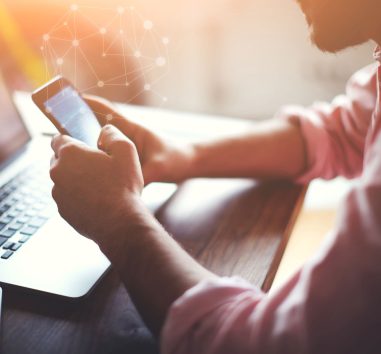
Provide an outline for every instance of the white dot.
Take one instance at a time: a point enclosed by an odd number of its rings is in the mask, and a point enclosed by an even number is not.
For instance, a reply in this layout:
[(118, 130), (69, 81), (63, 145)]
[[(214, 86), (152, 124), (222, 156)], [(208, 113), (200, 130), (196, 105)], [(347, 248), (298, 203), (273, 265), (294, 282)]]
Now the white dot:
[(143, 26), (145, 30), (150, 30), (153, 28), (153, 24), (152, 21), (148, 20), (146, 20), (145, 22), (144, 20)]
[(106, 53), (102, 53), (102, 57), (106, 57)]
[(61, 66), (61, 64), (62, 66), (64, 62), (63, 58), (58, 58), (56, 61), (57, 65)]
[(132, 11), (136, 8), (134, 6), (130, 6), (130, 10)]
[(122, 35), (124, 32), (125, 31), (121, 30), (118, 32)]
[(43, 45), (42, 47), (41, 45), (40, 50), (43, 51), (44, 49)]
[(168, 98), (166, 97), (164, 97), (162, 98), (163, 102), (167, 102), (168, 100)]
[(99, 32), (102, 34), (106, 34), (107, 33), (107, 29), (103, 27), (101, 28), (100, 28)]
[(79, 40), (76, 39), (72, 41), (72, 45), (75, 47), (78, 47), (79, 45)]
[(131, 85), (130, 84), (129, 82), (125, 82), (125, 86), (127, 87)]
[(137, 58), (140, 58), (141, 56), (141, 52), (137, 50), (137, 51), (134, 52), (134, 56)]
[(125, 12), (125, 8), (121, 6), (117, 8), (118, 15), (119, 14), (123, 14)]
[(48, 41), (50, 38), (49, 34), (44, 34), (43, 36), (43, 40), (46, 41)]
[(162, 38), (162, 42), (164, 45), (168, 45), (169, 43), (169, 38), (168, 37), (164, 37)]
[(78, 5), (76, 4), (72, 4), (70, 7), (71, 11), (77, 11), (78, 9)]
[(101, 88), (105, 86), (103, 85), (105, 85), (103, 81), (98, 81), (97, 86)]
[(46, 107), (46, 113), (50, 114), (51, 112), (52, 114), (52, 108), (50, 107)]
[(107, 120), (110, 121), (113, 119), (113, 115), (111, 114), (107, 114), (106, 117)]
[(151, 89), (151, 85), (149, 84), (145, 84), (144, 87), (145, 92), (146, 91), (150, 91)]
[(166, 59), (167, 58), (162, 57), (158, 57), (156, 60), (156, 65), (160, 67), (165, 66), (167, 62)]
[(69, 25), (68, 24), (65, 20), (64, 25), (65, 26)]

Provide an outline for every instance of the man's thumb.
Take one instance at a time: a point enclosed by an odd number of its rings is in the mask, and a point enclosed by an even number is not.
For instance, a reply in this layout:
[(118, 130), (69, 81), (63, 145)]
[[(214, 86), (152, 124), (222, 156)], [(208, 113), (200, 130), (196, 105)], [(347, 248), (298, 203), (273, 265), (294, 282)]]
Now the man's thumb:
[(112, 125), (107, 125), (102, 128), (98, 141), (98, 145), (99, 149), (105, 152), (109, 155), (117, 157), (122, 156), (126, 157), (136, 150), (135, 146), (131, 140), (122, 133), (119, 129)]

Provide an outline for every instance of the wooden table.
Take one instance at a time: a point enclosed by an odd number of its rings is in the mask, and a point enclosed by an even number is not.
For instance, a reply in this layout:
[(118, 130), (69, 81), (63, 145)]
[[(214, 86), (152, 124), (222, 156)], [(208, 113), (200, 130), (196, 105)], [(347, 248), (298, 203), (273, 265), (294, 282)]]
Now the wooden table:
[[(192, 180), (183, 184), (168, 202), (156, 211), (156, 216), (171, 234), (175, 236), (194, 257), (208, 268), (221, 275), (240, 275), (266, 291), (270, 287), (304, 196), (304, 189), (281, 181), (263, 182), (247, 180)], [(130, 353), (132, 354), (159, 353), (157, 344), (144, 325), (135, 310), (125, 289), (114, 271), (110, 271), (89, 297), (78, 303), (69, 303), (60, 299), (50, 298), (9, 289), (4, 292), (4, 306), (1, 354), (77, 354), (97, 353), (108, 354)], [(160, 296), (160, 288), (157, 292), (151, 296)]]

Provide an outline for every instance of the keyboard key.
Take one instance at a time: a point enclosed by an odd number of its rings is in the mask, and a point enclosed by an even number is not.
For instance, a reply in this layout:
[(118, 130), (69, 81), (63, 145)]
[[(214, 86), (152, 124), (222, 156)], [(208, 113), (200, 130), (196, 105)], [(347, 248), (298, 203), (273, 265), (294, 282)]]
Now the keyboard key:
[(16, 222), (21, 222), (19, 223), (26, 224), (30, 219), (30, 217), (28, 217), (24, 215), (25, 216), (18, 217), (16, 220)]
[(16, 210), (20, 212), (24, 211), (27, 207), (25, 204), (21, 203), (22, 204), (18, 204), (15, 209)]
[(29, 223), (30, 226), (33, 226), (38, 228), (45, 224), (45, 223), (47, 220), (47, 218), (36, 216), (38, 217), (34, 217)]
[(33, 217), (37, 215), (37, 211), (32, 209), (28, 209), (30, 210), (26, 211), (25, 216), (29, 217)]
[(9, 250), (16, 244), (13, 242), (7, 242), (1, 247), (5, 250)]
[(11, 250), (15, 252), (16, 251), (23, 245), (19, 243), (14, 243), (10, 249)]
[(21, 229), (24, 225), (25, 224), (17, 221), (10, 226), (9, 227), (10, 230), (14, 230), (17, 231)]
[[(25, 227), (23, 230), (22, 229), (20, 233), (24, 235), (30, 235), (30, 236), (34, 234), (38, 229), (37, 227), (29, 226)], [(1, 237), (1, 233), (0, 235)]]
[(30, 191), (27, 196), (23, 199), (23, 203), (27, 204), (28, 205), (34, 204), (36, 202), (35, 198), (32, 197), (33, 191)]
[(9, 210), (10, 206), (6, 204), (6, 205), (1, 206), (0, 209), (0, 216), (4, 214)]
[(1, 259), (9, 259), (13, 254), (13, 252), (8, 250), (9, 251), (7, 251), (4, 253), (3, 254), (1, 257)]
[(0, 218), (0, 222), (3, 223), (8, 224), (12, 222), (14, 218), (13, 218), (9, 216), (3, 216), (1, 217)]
[(16, 200), (16, 202), (22, 201), (21, 200), (23, 197), (18, 191), (16, 192), (12, 195), (12, 200)]
[(0, 237), (0, 247), (6, 242), (8, 241), (8, 238), (2, 237)]
[(22, 236), (19, 240), (19, 243), (26, 243), (30, 238), (30, 236), (26, 235)]
[(8, 224), (5, 223), (0, 222), (0, 231)]
[(12, 218), (15, 218), (21, 213), (15, 210), (14, 210), (10, 212), (8, 212), (5, 216), (7, 217), (8, 216)]
[(0, 189), (0, 202), (4, 200), (6, 198), (5, 194), (7, 193), (2, 189)]
[(1, 231), (0, 233), (0, 237), (6, 237), (8, 238), (13, 236), (16, 232), (15, 230), (6, 229), (6, 230)]
[(13, 206), (20, 201), (18, 200), (20, 199), (16, 198), (12, 193), (12, 197), (8, 200), (7, 204), (8, 203), (12, 206)]

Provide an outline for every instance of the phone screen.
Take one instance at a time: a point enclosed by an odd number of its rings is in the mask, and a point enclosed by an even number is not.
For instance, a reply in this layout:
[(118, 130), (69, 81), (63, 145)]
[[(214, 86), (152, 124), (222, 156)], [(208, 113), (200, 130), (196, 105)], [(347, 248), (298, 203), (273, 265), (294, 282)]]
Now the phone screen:
[(91, 109), (74, 88), (70, 86), (65, 86), (59, 91), (44, 102), (44, 107), (47, 113), (53, 116), (60, 124), (63, 129), (71, 136), (87, 144), (92, 147), (97, 147), (97, 143), (101, 129), (101, 127), (96, 117)]

